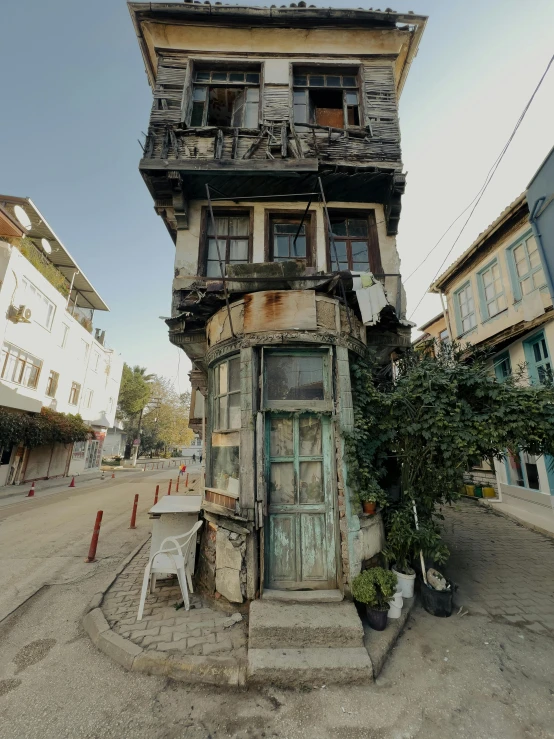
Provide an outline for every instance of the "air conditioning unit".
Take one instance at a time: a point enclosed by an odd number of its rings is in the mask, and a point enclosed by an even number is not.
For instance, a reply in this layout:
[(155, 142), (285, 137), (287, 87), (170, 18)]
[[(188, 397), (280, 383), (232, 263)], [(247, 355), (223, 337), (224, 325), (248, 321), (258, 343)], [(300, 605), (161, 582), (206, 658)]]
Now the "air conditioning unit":
[(31, 316), (32, 314), (31, 310), (24, 305), (20, 305), (15, 314), (15, 321), (25, 323), (30, 323)]

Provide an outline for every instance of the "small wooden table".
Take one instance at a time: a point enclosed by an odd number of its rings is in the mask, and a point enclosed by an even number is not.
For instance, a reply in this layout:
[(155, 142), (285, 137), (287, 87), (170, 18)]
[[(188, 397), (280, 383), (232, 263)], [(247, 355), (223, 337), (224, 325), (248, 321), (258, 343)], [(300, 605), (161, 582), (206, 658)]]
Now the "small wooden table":
[[(202, 496), (196, 495), (165, 495), (149, 511), (153, 518), (153, 523), (150, 552), (150, 556), (160, 549), (162, 542), (166, 537), (182, 535), (188, 532), (198, 520), (198, 515), (201, 508)], [(192, 546), (187, 566), (190, 572), (194, 574), (196, 546)]]

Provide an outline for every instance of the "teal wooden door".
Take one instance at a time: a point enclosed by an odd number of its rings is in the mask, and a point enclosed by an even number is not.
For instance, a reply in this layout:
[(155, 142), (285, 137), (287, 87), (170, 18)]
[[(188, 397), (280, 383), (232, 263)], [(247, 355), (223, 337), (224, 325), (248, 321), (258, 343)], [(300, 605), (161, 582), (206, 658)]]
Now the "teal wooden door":
[(268, 513), (266, 525), (265, 572), (266, 587), (276, 589), (327, 589), (336, 587), (336, 567), (335, 530), (332, 477), (332, 452), (330, 418), (315, 414), (290, 415), (273, 413), (267, 415), (266, 438), (266, 481), (268, 500)]

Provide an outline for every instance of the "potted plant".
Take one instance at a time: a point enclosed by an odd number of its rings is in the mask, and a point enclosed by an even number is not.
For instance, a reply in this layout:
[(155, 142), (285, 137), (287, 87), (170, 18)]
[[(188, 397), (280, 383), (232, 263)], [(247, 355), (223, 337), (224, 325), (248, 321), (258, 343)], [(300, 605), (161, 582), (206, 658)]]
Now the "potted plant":
[(412, 555), (417, 545), (417, 533), (415, 529), (413, 515), (409, 507), (405, 506), (389, 510), (386, 523), (387, 533), (387, 540), (383, 553), (388, 560), (394, 563), (392, 570), (397, 577), (399, 589), (402, 593), (403, 598), (412, 598), (414, 594), (414, 588), (416, 575), (415, 571), (410, 565)]
[(377, 484), (372, 482), (357, 494), (362, 505), (364, 514), (372, 515), (376, 513), (378, 504), (381, 507), (387, 504), (387, 496)]
[(365, 606), (368, 622), (371, 627), (378, 631), (382, 631), (386, 628), (387, 620), (387, 613), (390, 607), (389, 601), (394, 597), (397, 586), (397, 579), (394, 573), (381, 567), (376, 567), (364, 571), (354, 578), (352, 585), (352, 592), (354, 599)]

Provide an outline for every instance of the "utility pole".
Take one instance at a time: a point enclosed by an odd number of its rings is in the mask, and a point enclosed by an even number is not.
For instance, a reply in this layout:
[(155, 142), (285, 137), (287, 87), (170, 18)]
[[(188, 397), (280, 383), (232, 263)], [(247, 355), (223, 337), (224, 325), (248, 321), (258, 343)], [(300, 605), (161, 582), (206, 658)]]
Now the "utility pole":
[[(140, 411), (138, 424), (137, 437), (133, 442), (133, 446), (131, 462), (131, 466), (136, 466), (139, 452), (140, 444), (140, 439), (142, 420), (143, 415), (145, 406)], [(138, 444), (134, 443), (138, 441)]]

